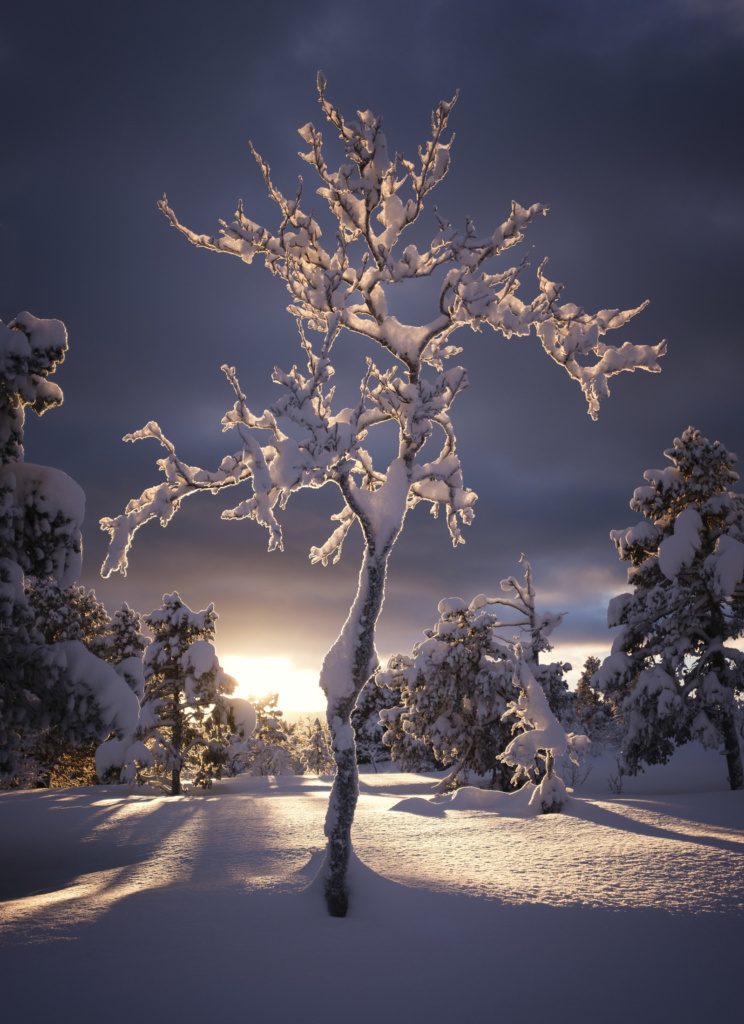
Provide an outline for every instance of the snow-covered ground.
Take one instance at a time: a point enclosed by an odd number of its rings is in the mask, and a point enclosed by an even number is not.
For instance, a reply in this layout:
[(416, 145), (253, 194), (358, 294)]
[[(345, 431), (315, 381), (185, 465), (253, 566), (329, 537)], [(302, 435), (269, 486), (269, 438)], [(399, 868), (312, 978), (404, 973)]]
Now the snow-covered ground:
[(430, 778), (390, 773), (364, 775), (356, 820), (351, 911), (344, 921), (327, 917), (319, 888), (310, 884), (322, 857), (322, 827), (330, 781), (314, 777), (238, 778), (217, 784), (213, 790), (172, 799), (110, 787), (0, 794), (0, 955), (3, 1019), (34, 1023), (62, 1017), (83, 1024), (257, 1020), (277, 1022), (494, 1021), (706, 1022), (738, 1018), (744, 1009), (744, 793), (727, 790), (724, 758), (692, 747), (681, 750), (669, 765), (625, 783), (622, 795), (612, 795), (606, 782), (613, 762), (599, 758), (560, 816), (528, 816), (520, 799), (470, 790), (434, 800)]

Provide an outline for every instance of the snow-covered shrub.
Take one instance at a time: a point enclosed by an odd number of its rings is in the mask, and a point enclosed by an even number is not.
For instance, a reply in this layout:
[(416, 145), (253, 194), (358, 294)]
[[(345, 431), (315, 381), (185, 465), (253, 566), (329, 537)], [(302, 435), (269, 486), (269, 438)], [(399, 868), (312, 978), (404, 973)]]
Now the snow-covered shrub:
[(193, 785), (208, 788), (214, 778), (221, 777), (228, 755), (230, 740), (228, 695), (235, 689), (236, 681), (221, 670), (212, 642), (217, 618), (212, 605), (199, 612), (192, 612), (175, 593), (164, 596), (162, 606), (144, 618), (154, 637), (145, 654), (145, 685), (137, 731), (129, 745), (100, 750), (99, 758), (102, 770), (119, 763), (124, 769), (123, 777), (131, 782), (133, 763), (139, 763), (138, 781), (165, 781), (163, 774), (168, 776), (169, 795), (181, 794), (183, 772), (188, 772)]
[[(361, 690), (376, 667), (375, 630), (382, 606), (388, 561), (409, 510), (422, 501), (443, 514), (454, 545), (463, 542), (461, 526), (471, 523), (476, 495), (465, 486), (450, 411), (455, 398), (468, 386), (464, 367), (444, 365), (462, 350), (452, 337), (459, 327), (490, 328), (509, 338), (537, 333), (545, 352), (580, 384), (595, 419), (612, 374), (641, 368), (656, 372), (665, 346), (610, 345), (603, 339), (608, 331), (624, 326), (638, 310), (603, 310), (593, 315), (562, 299), (562, 286), (549, 281), (541, 264), (534, 296), (517, 297), (526, 259), (509, 268), (490, 262), (522, 241), (524, 230), (548, 209), (539, 202), (526, 209), (514, 201), (504, 222), (480, 236), (471, 220), (459, 231), (437, 214), (435, 238), (422, 248), (412, 243), (409, 229), (418, 221), (428, 195), (446, 177), (452, 142), (444, 137), (454, 101), (440, 103), (432, 117), (431, 136), (412, 161), (388, 149), (380, 118), (365, 110), (349, 121), (326, 99), (324, 76), (318, 75), (318, 92), (323, 113), (342, 145), (339, 169), (329, 168), (322, 134), (310, 123), (299, 130), (305, 148), (300, 156), (319, 178), (319, 194), (328, 206), (331, 230), (323, 230), (314, 213), (302, 208), (302, 191), (288, 200), (275, 185), (268, 165), (256, 154), (270, 197), (277, 203), (279, 226), (274, 233), (251, 220), (240, 205), (232, 223), (224, 224), (218, 238), (183, 227), (164, 197), (159, 205), (171, 224), (196, 246), (237, 256), (248, 265), (257, 257), (286, 283), (308, 369), (274, 370), (273, 378), (282, 395), (258, 416), (250, 409), (233, 367), (223, 367), (237, 400), (222, 422), (240, 435), (236, 450), (211, 471), (187, 465), (154, 421), (127, 439), (155, 438), (167, 452), (159, 462), (166, 481), (148, 489), (119, 516), (101, 521), (112, 537), (103, 573), (126, 569), (129, 548), (136, 530), (154, 517), (166, 525), (186, 496), (249, 482), (254, 492), (223, 517), (234, 519), (253, 518), (268, 529), (270, 549), (282, 548), (282, 532), (276, 513), (299, 488), (335, 485), (343, 499), (331, 537), (310, 552), (314, 561), (336, 560), (351, 526), (358, 522), (365, 542), (358, 592), (339, 636), (320, 670), (337, 769), (327, 817), (326, 897), (332, 913), (343, 916), (347, 906), (345, 877), (351, 851), (350, 831), (359, 789), (351, 715)], [(428, 286), (435, 273), (442, 285), (423, 324), (402, 323), (387, 304), (397, 286), (418, 280)], [(345, 399), (332, 385), (334, 347), (351, 333), (364, 339), (361, 388)], [(387, 466), (375, 465), (366, 437), (371, 429), (388, 424), (397, 431), (396, 455)], [(365, 356), (370, 342), (377, 346), (377, 361)]]
[(509, 657), (513, 670), (513, 682), (519, 693), (517, 700), (512, 702), (504, 717), (514, 720), (514, 728), (518, 733), (499, 756), (500, 761), (516, 770), (511, 783), (518, 784), (521, 780), (540, 781), (529, 803), (538, 803), (543, 813), (560, 812), (567, 795), (564, 781), (555, 770), (555, 759), (568, 753), (572, 762), (578, 766), (580, 756), (586, 752), (589, 742), (585, 735), (567, 734), (550, 707), (546, 694), (535, 678), (531, 665), (521, 644), (516, 644)]
[(596, 677), (600, 688), (616, 695), (625, 724), (621, 766), (624, 773), (635, 774), (643, 764), (665, 763), (677, 746), (695, 738), (710, 747), (724, 747), (731, 789), (744, 789), (744, 774), (734, 712), (735, 694), (743, 692), (744, 652), (729, 644), (744, 634), (744, 496), (729, 489), (740, 479), (733, 469), (737, 459), (718, 441), (712, 443), (690, 426), (664, 454), (673, 465), (644, 473), (646, 484), (636, 489), (630, 507), (645, 517), (635, 526), (610, 533), (622, 559), (631, 563), (627, 578), (634, 591), (614, 597), (608, 609), (608, 625), (622, 627)]

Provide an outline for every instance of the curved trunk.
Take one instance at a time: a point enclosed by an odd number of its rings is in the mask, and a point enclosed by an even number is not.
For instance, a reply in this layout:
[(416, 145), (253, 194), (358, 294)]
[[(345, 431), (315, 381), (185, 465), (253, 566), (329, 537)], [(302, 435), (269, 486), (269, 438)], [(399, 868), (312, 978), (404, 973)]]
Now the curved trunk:
[(367, 546), (360, 574), (357, 596), (340, 635), (326, 656), (321, 671), (321, 684), (328, 698), (327, 718), (332, 737), (333, 753), (337, 768), (326, 817), (325, 832), (328, 842), (324, 868), (326, 901), (331, 916), (344, 917), (348, 907), (348, 894), (346, 878), (351, 849), (351, 828), (358, 795), (358, 775), (354, 734), (350, 719), (358, 696), (377, 664), (374, 642), (376, 624), (382, 607), (388, 556), (394, 542), (394, 537), (382, 555), (374, 555)]

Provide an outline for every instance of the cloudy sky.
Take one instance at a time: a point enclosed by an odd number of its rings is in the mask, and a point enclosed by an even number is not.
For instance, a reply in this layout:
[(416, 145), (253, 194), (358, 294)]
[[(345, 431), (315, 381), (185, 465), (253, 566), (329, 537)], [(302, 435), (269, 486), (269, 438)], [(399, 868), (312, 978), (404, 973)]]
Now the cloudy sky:
[[(276, 1), (262, 6), (245, 2), (129, 2), (125, 5), (27, 0), (6, 9), (0, 21), (0, 66), (3, 94), (0, 211), (0, 317), (6, 321), (23, 309), (67, 324), (71, 352), (57, 376), (66, 398), (63, 408), (28, 425), (26, 458), (66, 470), (87, 492), (83, 577), (112, 611), (122, 600), (147, 613), (175, 589), (193, 609), (213, 602), (219, 614), (218, 649), (223, 656), (286, 657), (296, 669), (315, 673), (353, 598), (361, 548), (358, 537), (335, 568), (309, 564), (308, 548), (325, 540), (340, 499), (332, 490), (297, 494), (284, 515), (285, 552), (267, 554), (265, 531), (252, 522), (222, 523), (218, 514), (241, 496), (191, 498), (166, 530), (152, 523), (138, 533), (127, 578), (99, 579), (107, 538), (96, 525), (158, 479), (156, 443), (122, 444), (122, 435), (156, 418), (189, 463), (213, 466), (232, 448), (219, 423), (232, 398), (219, 366), (234, 363), (252, 408), (272, 401), (271, 368), (299, 361), (297, 335), (282, 285), (263, 268), (196, 249), (170, 227), (155, 206), (164, 191), (184, 224), (211, 234), (242, 198), (249, 217), (275, 227), (275, 216), (249, 149), (249, 139), (270, 163), (278, 186), (291, 194), (302, 171), (296, 129), (310, 120), (321, 126), (314, 77), (323, 68), (330, 98), (348, 115), (367, 107), (383, 115), (390, 148), (409, 155), (426, 139), (431, 109), (459, 89), (451, 171), (434, 199), (441, 214), (457, 224), (470, 216), (484, 235), (505, 218), (511, 200), (550, 203), (551, 211), (528, 232), (535, 265), (548, 255), (550, 277), (566, 284), (565, 298), (591, 309), (651, 305), (612, 342), (670, 343), (662, 373), (618, 376), (596, 424), (591, 421), (578, 386), (545, 356), (535, 338), (505, 340), (494, 332), (457, 335), (472, 384), (452, 407), (467, 484), (480, 495), (465, 546), (452, 549), (443, 522), (416, 508), (393, 555), (378, 642), (381, 656), (409, 648), (436, 619), (436, 603), (443, 596), (495, 593), (523, 552), (532, 562), (542, 608), (570, 612), (555, 639), (559, 653), (576, 664), (609, 648), (605, 604), (626, 582), (608, 531), (636, 520), (627, 503), (647, 468), (665, 463), (662, 452), (689, 423), (743, 455), (741, 292), (744, 258), (744, 4), (739, 0), (495, 0)], [(342, 379), (356, 389), (364, 351), (347, 335)], [(421, 295), (421, 321), (430, 319), (427, 295)], [(268, 690), (272, 680), (256, 677), (254, 690)]]

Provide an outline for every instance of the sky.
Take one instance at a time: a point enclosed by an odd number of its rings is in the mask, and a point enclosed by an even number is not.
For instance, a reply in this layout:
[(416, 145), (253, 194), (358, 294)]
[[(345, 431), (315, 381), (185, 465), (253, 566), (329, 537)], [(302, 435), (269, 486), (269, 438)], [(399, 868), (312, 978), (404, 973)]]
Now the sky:
[[(267, 553), (267, 533), (254, 522), (223, 522), (219, 512), (241, 499), (237, 492), (188, 499), (166, 530), (151, 522), (136, 536), (128, 577), (99, 578), (108, 537), (97, 526), (158, 480), (156, 443), (122, 444), (122, 436), (155, 418), (188, 463), (214, 467), (233, 449), (219, 422), (233, 400), (219, 366), (235, 364), (252, 408), (261, 409), (279, 395), (269, 378), (274, 364), (288, 370), (302, 355), (282, 284), (263, 267), (196, 249), (170, 227), (155, 205), (164, 191), (183, 224), (213, 234), (242, 198), (248, 216), (275, 228), (275, 215), (249, 147), (249, 139), (271, 166), (277, 185), (291, 195), (303, 170), (296, 130), (310, 120), (322, 127), (315, 82), (319, 68), (327, 75), (327, 96), (348, 116), (368, 108), (383, 115), (390, 148), (409, 155), (427, 138), (431, 109), (460, 90), (450, 124), (456, 134), (450, 171), (421, 218), (435, 230), (433, 207), (456, 225), (471, 217), (484, 235), (507, 217), (510, 201), (550, 203), (550, 213), (527, 232), (533, 268), (549, 256), (549, 276), (565, 284), (564, 297), (591, 310), (651, 304), (612, 342), (669, 343), (661, 374), (635, 373), (615, 377), (597, 423), (591, 422), (578, 386), (543, 353), (536, 337), (506, 340), (494, 332), (456, 334), (471, 383), (452, 409), (466, 482), (479, 496), (466, 545), (453, 549), (443, 522), (415, 508), (393, 553), (378, 637), (380, 657), (408, 650), (436, 620), (439, 598), (500, 593), (499, 580), (518, 571), (521, 552), (532, 564), (540, 609), (569, 612), (555, 635), (556, 655), (579, 667), (588, 654), (610, 649), (605, 607), (627, 579), (608, 532), (638, 520), (627, 506), (646, 469), (664, 464), (663, 450), (690, 424), (744, 456), (741, 384), (744, 360), (739, 296), (744, 250), (744, 2), (734, 0), (471, 0), (465, 5), (404, 0), (248, 3), (132, 2), (119, 6), (27, 0), (7, 7), (0, 19), (0, 74), (3, 92), (0, 209), (0, 318), (6, 322), (22, 310), (63, 320), (69, 332), (70, 353), (56, 376), (66, 403), (41, 419), (28, 416), (26, 461), (60, 467), (87, 492), (82, 585), (94, 588), (111, 613), (122, 601), (147, 614), (174, 590), (195, 610), (213, 603), (219, 616), (216, 648), (223, 659), (250, 658), (248, 689), (261, 694), (292, 672), (312, 696), (286, 694), (285, 707), (320, 708), (313, 681), (354, 596), (362, 547), (357, 535), (336, 566), (311, 565), (307, 552), (328, 537), (341, 497), (330, 489), (295, 494), (282, 518), (286, 550)], [(356, 393), (365, 350), (347, 334), (339, 381)], [(410, 299), (428, 321), (430, 294)]]

